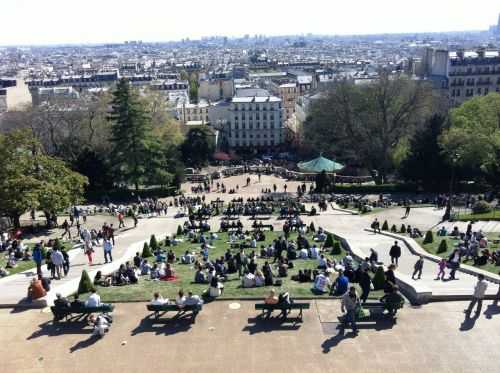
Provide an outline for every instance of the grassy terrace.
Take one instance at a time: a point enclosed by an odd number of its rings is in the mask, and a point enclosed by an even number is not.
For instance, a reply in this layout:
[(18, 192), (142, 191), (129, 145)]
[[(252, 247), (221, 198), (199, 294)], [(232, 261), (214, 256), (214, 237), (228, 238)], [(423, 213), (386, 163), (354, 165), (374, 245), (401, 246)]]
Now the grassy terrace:
[[(208, 285), (204, 284), (197, 284), (193, 283), (195, 271), (192, 265), (184, 265), (179, 262), (174, 265), (178, 279), (172, 282), (160, 281), (152, 281), (147, 278), (140, 278), (138, 284), (115, 287), (98, 287), (98, 292), (104, 302), (143, 301), (150, 301), (153, 293), (157, 291), (165, 297), (174, 298), (180, 288), (199, 294), (206, 290)], [(317, 267), (317, 260), (302, 260), (298, 259), (293, 261), (294, 269), (289, 269), (287, 278), (282, 278), (283, 285), (275, 288), (279, 292), (288, 291), (294, 297), (318, 297), (311, 292), (312, 283), (301, 283), (291, 280), (291, 276), (298, 273), (299, 269), (313, 269)], [(241, 281), (238, 277), (238, 273), (229, 274), (228, 280), (224, 284), (225, 288), (222, 298), (264, 297), (271, 287), (241, 288)], [(215, 248), (211, 249), (210, 258), (222, 257), (229, 247), (227, 233), (222, 233), (219, 240), (215, 241)], [(200, 245), (186, 242), (172, 248), (178, 258), (187, 250), (198, 252)], [(267, 245), (280, 235), (280, 232), (266, 232), (266, 242), (258, 242), (257, 255), (260, 245)], [(327, 257), (339, 259), (345, 256), (345, 251), (341, 255), (333, 256), (328, 253)], [(257, 264), (260, 269), (264, 263), (265, 259), (258, 259)], [(377, 297), (382, 296), (382, 292), (372, 292), (370, 296)], [(297, 234), (293, 233), (290, 239), (297, 239)], [(308, 236), (309, 241), (312, 242), (312, 236)], [(250, 253), (250, 249), (245, 249), (246, 253)], [(237, 253), (237, 249), (233, 249), (233, 253)]]
[(474, 221), (485, 220), (485, 221), (489, 220), (500, 221), (500, 209), (497, 209), (487, 213), (479, 213), (475, 214), (471, 213), (464, 214), (460, 214), (453, 220), (460, 221)]
[[(9, 275), (11, 275), (25, 271), (36, 267), (35, 262), (32, 260), (26, 261), (18, 260), (15, 268), (8, 268)], [(7, 261), (7, 254), (8, 253), (4, 252), (0, 254), (0, 267), (5, 268)], [(64, 241), (60, 240), (61, 244), (65, 250), (70, 250), (74, 244), (70, 241)], [(35, 244), (25, 244), (25, 246), (29, 247), (30, 253)]]
[[(423, 238), (416, 239), (420, 246), (424, 248), (428, 252), (434, 255), (439, 256), (443, 258), (448, 258), (451, 254), (454, 249), (458, 244), (459, 241), (449, 236), (443, 237), (439, 237), (434, 234), (434, 242), (429, 244), (423, 244)], [(500, 233), (486, 233), (489, 243), (488, 248), (490, 252), (500, 249), (500, 243), (493, 244), (493, 240), (500, 240)], [(500, 266), (488, 262), (485, 266), (476, 266), (477, 268), (494, 273), (494, 274), (498, 274), (500, 270)], [(440, 244), (443, 239), (447, 241), (447, 252), (438, 253), (437, 251)], [(473, 266), (473, 260), (468, 260), (470, 261), (463, 263), (468, 265)]]

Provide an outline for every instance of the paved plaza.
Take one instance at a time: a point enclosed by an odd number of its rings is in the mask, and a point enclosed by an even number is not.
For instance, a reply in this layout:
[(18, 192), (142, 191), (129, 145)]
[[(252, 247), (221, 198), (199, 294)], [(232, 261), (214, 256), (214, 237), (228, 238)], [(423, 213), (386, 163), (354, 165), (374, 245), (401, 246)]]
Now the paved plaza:
[[(51, 312), (46, 309), (0, 309), (1, 344), (8, 357), (0, 360), (0, 372), (87, 372), (98, 367), (102, 372), (124, 372), (166, 370), (177, 372), (196, 372), (210, 370), (223, 370), (229, 372), (326, 372), (418, 372), (423, 371), (446, 372), (499, 372), (500, 340), (497, 336), (500, 325), (500, 308), (491, 306), (491, 301), (486, 301), (480, 319), (465, 320), (463, 312), (467, 302), (439, 302), (416, 306), (407, 305), (399, 314), (396, 324), (383, 320), (373, 324), (362, 325), (359, 336), (355, 337), (347, 331), (342, 333), (338, 324), (340, 305), (337, 300), (313, 300), (311, 310), (304, 312), (304, 323), (260, 320), (251, 301), (217, 301), (205, 306), (194, 324), (182, 319), (153, 323), (145, 318), (147, 314), (144, 303), (116, 304), (112, 329), (105, 338), (97, 341), (90, 337), (91, 329), (83, 323), (53, 325)], [(410, 224), (424, 231), (437, 226), (444, 211), (431, 208), (414, 208), (407, 219), (402, 218), (403, 208), (390, 208), (379, 213), (360, 216), (330, 208), (316, 217), (302, 217), (307, 224), (311, 221), (343, 238), (359, 252), (368, 254), (370, 248), (375, 248), (385, 264), (390, 262), (388, 252), (395, 239), (365, 230), (375, 217), (392, 225)], [(71, 253), (71, 270), (65, 279), (53, 282), (53, 288), (47, 299), (50, 305), (56, 292), (68, 295), (75, 291), (83, 268), (93, 276), (98, 269), (108, 273), (133, 256), (153, 233), (159, 238), (174, 231), (185, 219), (173, 219), (177, 208), (170, 208), (167, 216), (141, 219), (138, 228), (130, 228), (132, 221), (127, 221), (128, 227), (117, 232), (113, 264), (103, 264), (103, 254), (98, 247), (96, 254), (97, 265), (89, 267), (83, 254), (78, 248)], [(471, 296), (476, 280), (475, 276), (459, 272), (457, 281), (434, 281), (437, 268), (434, 262), (426, 260), (422, 279), (418, 284), (432, 288), (433, 293), (448, 295), (459, 294)], [(260, 184), (254, 174), (250, 187), (243, 187), (247, 175), (222, 179), (228, 189), (240, 185), (237, 194), (208, 193), (206, 202), (220, 198), (227, 201), (240, 196), (245, 198), (260, 196), (262, 188), (271, 188), (275, 183), (282, 192), (283, 180), (263, 175)], [(0, 280), (0, 305), (16, 305), (23, 300), (33, 270)], [(411, 275), (416, 257), (401, 243), (403, 251), (397, 273), (399, 277)], [(89, 218), (88, 226), (99, 226), (105, 221), (117, 224), (116, 217), (100, 215)], [(495, 294), (499, 286), (489, 283), (488, 295)], [(270, 221), (278, 230), (284, 222), (274, 218)], [(209, 221), (215, 231), (219, 226), (219, 217)], [(62, 232), (56, 229), (43, 238), (59, 236)], [(289, 191), (295, 192), (298, 183), (287, 183)], [(251, 220), (241, 217), (245, 226), (250, 228)], [(187, 183), (183, 188), (189, 196), (191, 187)]]

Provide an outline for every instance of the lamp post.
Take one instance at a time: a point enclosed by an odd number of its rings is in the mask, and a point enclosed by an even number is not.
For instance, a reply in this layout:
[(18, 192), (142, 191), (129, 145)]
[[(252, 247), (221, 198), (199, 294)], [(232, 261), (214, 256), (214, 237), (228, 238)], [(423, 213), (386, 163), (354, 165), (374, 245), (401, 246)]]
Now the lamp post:
[(452, 165), (452, 169), (450, 181), (449, 192), (448, 199), (445, 212), (443, 216), (442, 220), (445, 221), (451, 220), (452, 202), (453, 188), (455, 176), (456, 166), (460, 158), (459, 154), (455, 153), (452, 157), (451, 159)]

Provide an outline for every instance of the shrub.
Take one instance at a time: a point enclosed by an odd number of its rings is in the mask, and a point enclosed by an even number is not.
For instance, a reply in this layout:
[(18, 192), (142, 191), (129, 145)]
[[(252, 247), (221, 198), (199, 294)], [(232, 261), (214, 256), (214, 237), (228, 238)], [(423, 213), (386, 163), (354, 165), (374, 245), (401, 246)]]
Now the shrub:
[(95, 288), (86, 270), (83, 270), (81, 276), (81, 277), (78, 288), (78, 294), (81, 294), (90, 292), (95, 289)]
[(446, 239), (442, 239), (437, 250), (438, 255), (439, 254), (447, 252), (448, 248), (447, 241)]
[(374, 286), (374, 290), (380, 290), (384, 288), (385, 282), (385, 275), (384, 270), (382, 266), (378, 266), (375, 274), (372, 280), (373, 286)]
[(397, 233), (397, 228), (395, 224), (393, 224), (391, 228), (391, 232), (393, 233)]
[(387, 220), (385, 220), (382, 226), (381, 230), (386, 231), (390, 230), (389, 229), (389, 228)]
[(152, 256), (151, 250), (147, 242), (144, 242), (144, 244), (142, 252), (142, 256), (143, 258), (147, 258)]
[(150, 238), (150, 241), (149, 246), (152, 251), (156, 251), (158, 248), (158, 244), (156, 238), (154, 234), (152, 234)]
[(324, 246), (326, 248), (333, 248), (334, 243), (334, 239), (332, 234), (328, 233)]
[(332, 248), (331, 253), (333, 255), (340, 255), (342, 252), (341, 244), (340, 241), (335, 241)]
[(488, 213), (492, 211), (492, 209), (491, 205), (487, 202), (483, 200), (479, 200), (481, 201), (478, 201), (473, 205), (472, 210), (473, 214), (475, 214)]
[(183, 230), (181, 226), (179, 225), (178, 224), (177, 232), (177, 236), (181, 236), (183, 234)]
[(311, 222), (309, 226), (309, 230), (314, 233), (315, 231), (316, 233), (314, 222)]
[(400, 233), (406, 233), (406, 227), (403, 223), (400, 229)]
[(423, 242), (423, 244), (428, 244), (433, 242), (434, 241), (433, 232), (430, 230), (428, 230), (425, 235)]

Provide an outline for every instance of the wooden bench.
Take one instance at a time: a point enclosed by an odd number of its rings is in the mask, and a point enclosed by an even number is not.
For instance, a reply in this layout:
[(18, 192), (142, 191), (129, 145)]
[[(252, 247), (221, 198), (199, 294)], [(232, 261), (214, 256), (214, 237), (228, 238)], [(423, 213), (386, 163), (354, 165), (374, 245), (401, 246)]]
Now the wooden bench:
[(186, 314), (186, 313), (191, 311), (193, 323), (197, 315), (202, 309), (202, 305), (187, 305), (180, 307), (175, 304), (171, 304), (157, 305), (147, 304), (147, 310), (152, 312), (151, 316), (158, 320), (160, 316), (168, 312), (177, 312), (177, 314), (173, 317), (177, 317), (182, 314)]
[[(356, 318), (356, 322), (370, 322), (384, 317), (394, 319), (398, 310), (403, 308), (404, 302), (397, 304), (392, 308), (388, 307), (388, 305), (382, 302), (367, 302), (362, 304), (362, 308), (370, 312), (366, 315), (361, 318), (357, 313)], [(345, 315), (339, 317), (339, 321), (345, 322)], [(383, 312), (387, 310), (389, 312)]]
[(108, 304), (103, 304), (98, 307), (80, 307), (76, 308), (72, 307), (67, 308), (63, 308), (52, 306), (51, 310), (54, 316), (54, 323), (63, 319), (67, 320), (74, 315), (87, 316), (93, 313), (111, 313), (114, 309), (114, 305)]
[(300, 303), (294, 302), (296, 303), (284, 304), (286, 303), (276, 304), (271, 304), (259, 303), (255, 304), (255, 310), (262, 310), (262, 316), (267, 311), (269, 317), (272, 312), (276, 310), (280, 310), (284, 318), (286, 318), (288, 313), (292, 310), (296, 309), (300, 310), (299, 316), (302, 321), (303, 313), (303, 309), (310, 309), (310, 303)]

